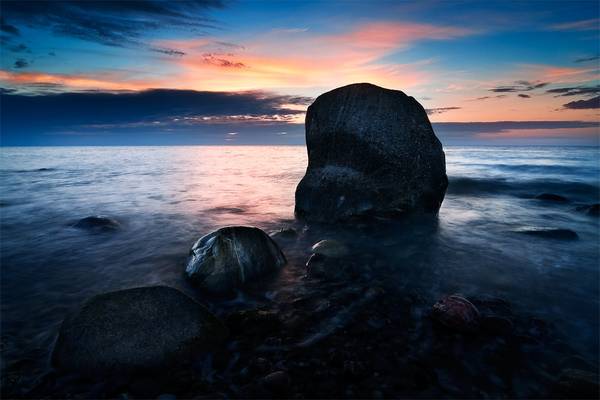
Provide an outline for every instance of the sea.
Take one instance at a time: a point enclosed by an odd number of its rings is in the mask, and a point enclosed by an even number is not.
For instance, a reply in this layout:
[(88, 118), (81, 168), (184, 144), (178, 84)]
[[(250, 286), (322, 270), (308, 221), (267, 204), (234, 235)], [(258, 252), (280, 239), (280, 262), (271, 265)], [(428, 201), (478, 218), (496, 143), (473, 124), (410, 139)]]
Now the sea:
[[(155, 147), (0, 147), (0, 240), (1, 358), (3, 375), (14, 374), (23, 388), (34, 386), (50, 370), (49, 356), (62, 320), (90, 296), (113, 290), (159, 284), (179, 288), (216, 312), (267, 303), (284, 303), (307, 290), (304, 268), (313, 244), (322, 239), (339, 239), (358, 251), (371, 252), (378, 260), (368, 279), (387, 282), (388, 291), (416, 294), (422, 307), (412, 317), (425, 318), (431, 305), (445, 295), (458, 293), (468, 298), (499, 298), (511, 305), (513, 312), (545, 322), (566, 351), (548, 352), (546, 362), (572, 354), (597, 366), (599, 350), (600, 218), (586, 212), (584, 207), (600, 202), (600, 153), (597, 147), (555, 147), (445, 146), (449, 187), (438, 216), (421, 221), (418, 217), (395, 221), (380, 221), (375, 227), (310, 225), (294, 219), (294, 192), (307, 167), (305, 146), (165, 146)], [(269, 232), (293, 226), (300, 234), (296, 240), (280, 244), (289, 261), (278, 275), (270, 278), (260, 294), (239, 292), (234, 298), (210, 299), (186, 282), (184, 270), (191, 245), (201, 236), (228, 225), (252, 225)], [(74, 227), (79, 219), (98, 215), (119, 221), (119, 230), (106, 233)], [(568, 240), (522, 233), (534, 229), (567, 229), (576, 232), (577, 239)], [(566, 201), (551, 201), (535, 198), (544, 192), (565, 197)], [(529, 394), (536, 389), (524, 386), (511, 394)]]

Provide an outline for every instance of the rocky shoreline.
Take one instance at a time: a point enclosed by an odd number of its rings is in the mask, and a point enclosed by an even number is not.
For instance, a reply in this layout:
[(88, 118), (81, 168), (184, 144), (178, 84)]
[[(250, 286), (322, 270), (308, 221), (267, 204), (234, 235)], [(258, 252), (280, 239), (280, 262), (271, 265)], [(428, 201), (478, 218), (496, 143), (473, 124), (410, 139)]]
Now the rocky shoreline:
[[(428, 246), (437, 227), (437, 213), (446, 192), (447, 182), (443, 149), (434, 134), (423, 107), (403, 93), (361, 83), (326, 93), (311, 106), (307, 119), (309, 167), (296, 192), (296, 220), (269, 235), (257, 227), (227, 226), (202, 236), (192, 245), (187, 263), (181, 268), (192, 296), (166, 286), (131, 288), (94, 296), (66, 318), (59, 330), (50, 362), (52, 367), (32, 388), (19, 384), (25, 369), (10, 370), (2, 378), (2, 398), (156, 398), (164, 400), (186, 398), (598, 398), (598, 366), (567, 344), (560, 328), (509, 300), (479, 293), (438, 292), (434, 299), (417, 285), (407, 289), (402, 275), (397, 260), (389, 257), (389, 247), (411, 252), (410, 243), (390, 240), (386, 232), (405, 230), (407, 236), (422, 244), (420, 264), (409, 267), (424, 274), (444, 274), (444, 270), (427, 272)], [(528, 235), (532, 240), (578, 240), (577, 232), (559, 227), (522, 227), (509, 233)], [(118, 221), (102, 216), (90, 216), (71, 225), (94, 234), (115, 234), (124, 227)], [(552, 204), (569, 204), (567, 197), (543, 192), (532, 199)], [(578, 206), (574, 211), (594, 217), (598, 215), (598, 204)], [(274, 289), (269, 284), (274, 278), (291, 282)], [(366, 245), (366, 238), (377, 238), (374, 245)]]

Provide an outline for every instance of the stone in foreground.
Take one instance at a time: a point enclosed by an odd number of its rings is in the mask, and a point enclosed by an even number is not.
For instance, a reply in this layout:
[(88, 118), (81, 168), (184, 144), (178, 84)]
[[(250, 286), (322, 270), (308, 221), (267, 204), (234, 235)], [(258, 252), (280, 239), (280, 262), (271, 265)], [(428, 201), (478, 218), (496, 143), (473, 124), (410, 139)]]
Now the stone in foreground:
[(186, 273), (189, 278), (202, 288), (212, 292), (228, 292), (240, 287), (248, 281), (278, 269), (286, 263), (286, 259), (276, 243), (263, 231), (254, 227), (235, 226), (222, 228), (199, 239), (192, 248), (190, 257), (186, 269)]
[(413, 98), (400, 91), (386, 89), (370, 84), (362, 83), (345, 86), (323, 94), (308, 108), (306, 119), (306, 138), (309, 162), (306, 174), (297, 187), (295, 212), (298, 217), (310, 220), (332, 222), (363, 216), (388, 216), (407, 211), (437, 212), (443, 200), (448, 183), (445, 166), (445, 156), (440, 142), (434, 133), (424, 108)]
[(479, 328), (480, 318), (480, 314), (477, 308), (469, 301), (460, 295), (454, 294), (443, 298), (434, 305), (432, 316), (440, 323), (448, 328), (459, 332), (468, 333), (474, 332)]
[(53, 364), (60, 370), (71, 371), (89, 375), (117, 373), (152, 370), (158, 370), (173, 365), (185, 364), (195, 356), (211, 350), (226, 338), (227, 331), (223, 324), (204, 307), (176, 289), (162, 286), (129, 289), (106, 293), (92, 297), (72, 316), (63, 322), (52, 355)]
[(119, 222), (113, 219), (103, 216), (90, 216), (83, 218), (76, 222), (73, 227), (80, 229), (102, 231), (114, 231), (119, 230), (121, 226)]

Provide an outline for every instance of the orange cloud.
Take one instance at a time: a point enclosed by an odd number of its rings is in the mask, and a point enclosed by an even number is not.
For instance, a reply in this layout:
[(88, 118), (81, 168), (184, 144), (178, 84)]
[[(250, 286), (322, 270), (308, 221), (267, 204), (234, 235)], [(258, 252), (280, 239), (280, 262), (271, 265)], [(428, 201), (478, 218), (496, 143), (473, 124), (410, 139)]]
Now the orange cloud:
[[(236, 53), (224, 52), (216, 40), (162, 41), (155, 45), (180, 49), (188, 54), (180, 59), (164, 59), (182, 69), (181, 76), (195, 88), (210, 90), (293, 89), (323, 90), (354, 82), (367, 81), (385, 86), (409, 88), (426, 81), (430, 78), (421, 67), (429, 61), (401, 64), (378, 61), (383, 57), (393, 52), (404, 49), (410, 44), (423, 39), (446, 40), (474, 33), (466, 28), (442, 27), (425, 24), (380, 22), (363, 25), (343, 33), (331, 34), (314, 34), (306, 30), (272, 31), (257, 37), (244, 44), (243, 48), (231, 49)], [(206, 59), (216, 49), (222, 51), (219, 57), (223, 62), (216, 63)], [(235, 65), (241, 68), (222, 68)]]
[(71, 89), (86, 89), (115, 90), (141, 90), (153, 87), (163, 87), (161, 82), (155, 81), (127, 80), (118, 74), (94, 74), (93, 77), (86, 75), (55, 74), (35, 72), (13, 72), (0, 70), (0, 82), (10, 85), (39, 85), (46, 84), (64, 86)]

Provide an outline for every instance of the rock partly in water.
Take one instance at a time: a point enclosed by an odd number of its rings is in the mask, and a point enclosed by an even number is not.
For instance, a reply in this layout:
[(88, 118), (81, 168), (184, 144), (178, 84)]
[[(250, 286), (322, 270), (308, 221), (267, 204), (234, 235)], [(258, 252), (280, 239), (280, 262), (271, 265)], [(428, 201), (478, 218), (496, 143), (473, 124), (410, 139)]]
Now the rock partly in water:
[(528, 228), (515, 231), (518, 233), (549, 239), (570, 240), (574, 240), (578, 239), (577, 233), (572, 230), (568, 229), (539, 228)]
[(560, 202), (567, 202), (570, 201), (566, 198), (562, 196), (556, 194), (550, 193), (543, 193), (536, 196), (535, 197), (536, 199), (545, 201)]
[(348, 247), (343, 243), (336, 240), (332, 240), (326, 239), (318, 242), (312, 246), (312, 252), (315, 254), (319, 254), (327, 257), (334, 258), (340, 258), (348, 256), (350, 252)]
[(552, 397), (556, 396), (561, 398), (576, 399), (596, 399), (600, 398), (600, 385), (598, 375), (597, 373), (575, 369), (565, 369), (560, 375), (558, 380), (553, 389)]
[(283, 396), (288, 392), (290, 385), (291, 381), (290, 377), (288, 373), (284, 371), (276, 371), (269, 374), (262, 378), (261, 382), (262, 386), (271, 392), (276, 395)]
[(278, 269), (286, 263), (286, 258), (275, 242), (263, 231), (254, 227), (235, 226), (222, 228), (199, 239), (191, 249), (190, 256), (186, 269), (187, 276), (200, 287), (212, 292), (228, 292), (257, 277)]
[(114, 231), (119, 230), (121, 226), (119, 222), (113, 219), (103, 216), (91, 216), (80, 219), (72, 226), (79, 229), (93, 230), (100, 231)]
[(298, 232), (295, 229), (291, 228), (284, 228), (270, 233), (270, 236), (274, 239), (280, 239), (289, 240), (294, 239), (298, 236)]
[(226, 339), (227, 331), (223, 324), (205, 308), (178, 290), (162, 286), (129, 289), (102, 294), (91, 298), (72, 316), (63, 322), (53, 351), (52, 362), (58, 369), (90, 375), (153, 370), (157, 370), (173, 365), (185, 364), (193, 357), (213, 349)]
[(595, 203), (597, 204), (579, 206), (575, 209), (578, 211), (583, 212), (591, 216), (597, 217), (600, 216), (600, 203)]
[(454, 294), (443, 298), (434, 305), (432, 315), (434, 319), (446, 327), (459, 332), (470, 333), (478, 331), (480, 323), (480, 314), (477, 308), (469, 301), (460, 295)]
[(432, 212), (437, 212), (443, 200), (448, 183), (445, 166), (445, 156), (440, 142), (435, 135), (424, 109), (416, 100), (400, 91), (386, 89), (370, 84), (362, 83), (345, 86), (323, 94), (308, 108), (306, 119), (306, 137), (309, 161), (306, 173), (296, 189), (295, 213), (298, 217), (310, 220), (327, 222), (345, 220), (358, 216), (387, 216), (414, 210)]
[(306, 268), (307, 276), (311, 278), (330, 280), (339, 280), (347, 278), (349, 272), (345, 260), (340, 260), (339, 258), (329, 257), (319, 253), (312, 254), (306, 264)]

